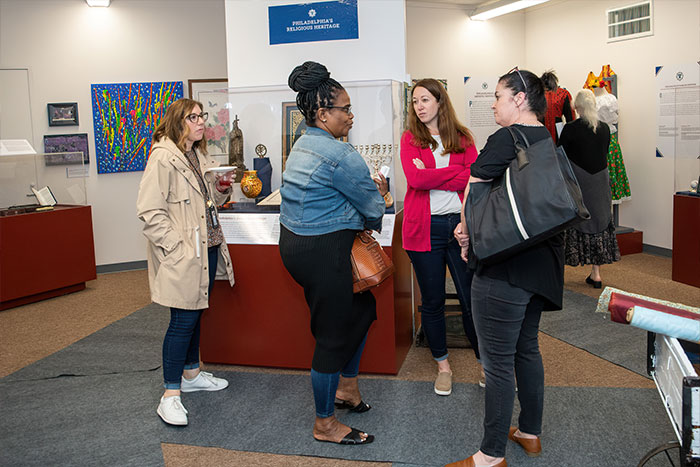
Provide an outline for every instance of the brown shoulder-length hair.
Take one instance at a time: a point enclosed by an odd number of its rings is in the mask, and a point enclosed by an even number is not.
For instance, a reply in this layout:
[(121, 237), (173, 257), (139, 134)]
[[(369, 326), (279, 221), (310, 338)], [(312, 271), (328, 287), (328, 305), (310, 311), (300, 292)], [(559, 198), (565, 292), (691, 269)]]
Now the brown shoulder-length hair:
[[(196, 105), (201, 109), (204, 109), (200, 102), (187, 98), (181, 98), (170, 105), (167, 109), (163, 118), (153, 133), (152, 141), (155, 143), (166, 137), (173, 141), (184, 154), (185, 150), (185, 141), (189, 135), (189, 129), (184, 118), (192, 112)], [(203, 154), (207, 155), (207, 147), (206, 138), (204, 137), (199, 141), (195, 141), (193, 145), (193, 149), (197, 149)]]
[(461, 137), (466, 137), (467, 146), (474, 145), (474, 139), (468, 128), (459, 122), (446, 90), (440, 82), (431, 78), (419, 80), (411, 89), (411, 99), (408, 112), (408, 130), (413, 134), (413, 143), (424, 149), (429, 147), (433, 150), (437, 149), (438, 143), (431, 135), (427, 127), (417, 117), (412, 101), (413, 92), (418, 87), (423, 87), (435, 97), (438, 103), (438, 129), (444, 150), (442, 154), (457, 153), (465, 152), (466, 148), (462, 146)]

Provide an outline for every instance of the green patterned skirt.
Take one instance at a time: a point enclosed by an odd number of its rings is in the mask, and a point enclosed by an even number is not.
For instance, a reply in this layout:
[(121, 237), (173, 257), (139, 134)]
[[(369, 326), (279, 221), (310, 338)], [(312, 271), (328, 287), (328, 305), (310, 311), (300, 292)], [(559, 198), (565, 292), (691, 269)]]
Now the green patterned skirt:
[(618, 140), (617, 132), (611, 134), (608, 156), (608, 165), (612, 199), (613, 204), (618, 204), (625, 200), (631, 199), (631, 195), (629, 183), (620, 146)]

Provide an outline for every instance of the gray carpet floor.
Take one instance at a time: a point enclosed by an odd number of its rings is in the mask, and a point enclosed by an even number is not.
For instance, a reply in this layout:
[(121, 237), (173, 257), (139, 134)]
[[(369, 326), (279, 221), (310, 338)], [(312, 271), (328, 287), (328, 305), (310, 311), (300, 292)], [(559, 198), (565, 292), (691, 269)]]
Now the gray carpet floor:
[[(0, 381), (0, 465), (66, 465), (163, 466), (160, 442), (219, 447), (236, 450), (392, 462), (397, 466), (437, 466), (466, 457), (477, 450), (482, 432), (483, 392), (477, 385), (457, 383), (450, 398), (434, 396), (431, 383), (367, 378), (361, 382), (363, 393), (374, 409), (364, 414), (339, 413), (341, 421), (377, 435), (374, 444), (357, 447), (315, 442), (310, 435), (313, 422), (313, 400), (308, 376), (236, 372), (220, 373), (232, 383), (225, 392), (184, 394), (183, 401), (190, 412), (190, 424), (186, 429), (164, 425), (154, 412), (161, 392), (160, 350), (163, 330), (167, 327), (168, 313), (157, 305), (151, 305)], [(507, 455), (510, 466), (634, 466), (648, 449), (675, 438), (655, 389), (583, 388), (546, 388), (545, 395), (544, 453), (538, 461), (528, 458), (511, 442)], [(542, 330), (560, 339), (601, 354), (626, 367), (637, 358), (644, 362), (644, 352), (614, 350), (618, 342), (623, 349), (638, 339), (632, 335), (614, 335), (634, 329), (612, 323), (593, 313), (591, 298), (567, 292), (565, 312), (545, 313)], [(601, 326), (600, 331), (582, 335), (589, 326)]]
[[(236, 372), (219, 373), (232, 383), (226, 391), (185, 394), (182, 399), (191, 414), (188, 428), (172, 427), (161, 422), (154, 412), (160, 392), (160, 371), (145, 371), (136, 373), (52, 378), (47, 380), (0, 382), (0, 403), (4, 419), (0, 426), (0, 465), (164, 465), (159, 443), (164, 442), (240, 450), (438, 466), (466, 457), (478, 448), (482, 431), (483, 391), (477, 385), (457, 383), (450, 397), (437, 397), (432, 390), (432, 383), (374, 379), (362, 380), (362, 390), (374, 408), (365, 414), (339, 413), (341, 421), (377, 435), (374, 444), (358, 447), (315, 442), (312, 438), (313, 403), (308, 376)], [(654, 389), (572, 388), (546, 388), (543, 443), (547, 446), (539, 460), (530, 459), (512, 443), (507, 447), (509, 465), (605, 466), (634, 464), (648, 449), (674, 438), (667, 418)], [(630, 463), (611, 464), (610, 459), (628, 459)]]
[(610, 321), (608, 314), (596, 313), (597, 299), (564, 289), (564, 310), (543, 313), (540, 324), (540, 331), (606, 360), (642, 375), (648, 377), (646, 370), (647, 332), (643, 330), (632, 326), (624, 325)]

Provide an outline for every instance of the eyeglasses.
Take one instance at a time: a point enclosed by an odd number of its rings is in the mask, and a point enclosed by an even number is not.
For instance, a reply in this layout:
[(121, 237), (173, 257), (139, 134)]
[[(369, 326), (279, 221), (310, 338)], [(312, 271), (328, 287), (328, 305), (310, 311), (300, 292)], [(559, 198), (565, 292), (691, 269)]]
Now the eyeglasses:
[(204, 112), (199, 114), (193, 113), (186, 116), (185, 115), (185, 119), (192, 123), (197, 123), (199, 118), (201, 118), (204, 123), (208, 120), (208, 112)]
[(327, 106), (324, 108), (331, 109), (339, 109), (349, 115), (351, 112), (352, 106), (350, 105), (341, 107), (337, 106)]
[(525, 88), (526, 93), (527, 91), (527, 85), (524, 79), (517, 66), (513, 68), (506, 74), (510, 74), (515, 71), (516, 72), (517, 72)]

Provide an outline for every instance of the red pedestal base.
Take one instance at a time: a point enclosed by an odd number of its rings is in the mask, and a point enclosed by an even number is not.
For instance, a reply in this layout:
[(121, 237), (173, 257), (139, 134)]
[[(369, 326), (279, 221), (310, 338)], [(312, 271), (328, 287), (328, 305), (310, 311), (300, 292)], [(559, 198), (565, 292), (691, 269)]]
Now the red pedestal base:
[(9, 308), (84, 289), (86, 281), (96, 279), (96, 271), (93, 236), (90, 206), (80, 206), (58, 205), (51, 211), (29, 213), (0, 217), (0, 311)]
[[(310, 368), (314, 347), (314, 340), (310, 330), (310, 315), (302, 289), (284, 268), (277, 245), (228, 245), (233, 262), (236, 282), (232, 289), (226, 281), (216, 281), (208, 310), (203, 314), (201, 326), (201, 356), (203, 361), (214, 363), (305, 369)], [(401, 244), (401, 212), (396, 217), (392, 247), (384, 247), (396, 265), (395, 274), (373, 290), (377, 304), (377, 319), (371, 326), (361, 362), (360, 371), (372, 373), (397, 374), (412, 343), (410, 262)]]
[(700, 288), (700, 197), (674, 194), (673, 228), (672, 275), (672, 280), (680, 282)]
[(635, 231), (627, 233), (621, 234), (616, 235), (619, 248), (621, 256), (632, 254), (641, 253), (643, 250), (643, 232), (634, 230)]

